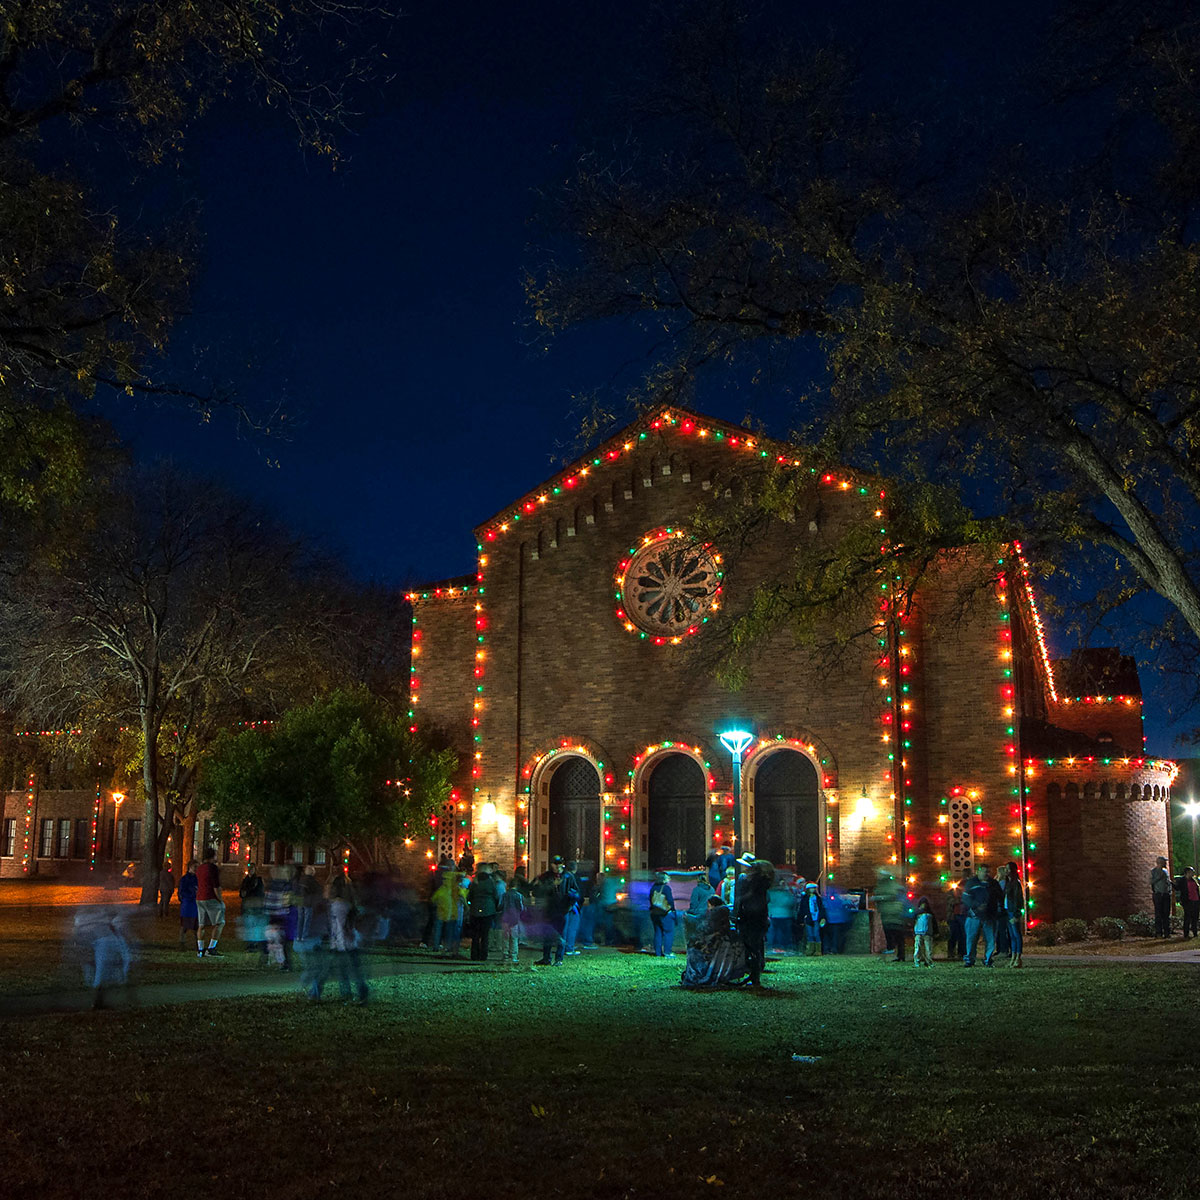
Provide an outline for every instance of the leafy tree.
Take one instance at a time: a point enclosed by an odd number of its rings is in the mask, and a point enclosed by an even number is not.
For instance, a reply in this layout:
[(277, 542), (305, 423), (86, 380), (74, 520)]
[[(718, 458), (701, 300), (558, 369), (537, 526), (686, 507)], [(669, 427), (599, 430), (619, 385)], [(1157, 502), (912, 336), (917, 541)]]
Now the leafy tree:
[(129, 727), (121, 748), (122, 763), (139, 774), (144, 807), (143, 902), (153, 902), (155, 881), (169, 836), (177, 837), (176, 859), (183, 859), (192, 824), (198, 764), (218, 733), (239, 721), (269, 718), (298, 700), (346, 680), (366, 657), (359, 643), (374, 644), (363, 632), (386, 617), (383, 603), (357, 605), (355, 591), (268, 517), (214, 486), (164, 470), (127, 477), (99, 499), (92, 523), (65, 537), (53, 560), (31, 563), (0, 616), (5, 652), (4, 690), (10, 707), (37, 723), (74, 724), (82, 717)]
[[(1200, 633), (1200, 475), (1194, 461), (1200, 427), (1200, 272), (1195, 220), (1200, 213), (1200, 22), (1193, 7), (1168, 1), (1135, 6), (1113, 1), (1062, 9), (1037, 75), (1045, 149), (999, 145), (996, 130), (959, 132), (913, 113), (887, 114), (835, 46), (809, 42), (799, 49), (723, 2), (673, 35), (667, 77), (635, 107), (639, 122), (617, 151), (586, 154), (558, 198), (557, 231), (570, 233), (529, 276), (535, 317), (551, 332), (591, 320), (634, 319), (652, 331), (656, 355), (635, 396), (645, 402), (684, 401), (705, 377), (757, 387), (816, 373), (801, 405), (801, 432), (823, 462), (851, 462), (899, 480), (888, 507), (893, 544), (924, 564), (943, 547), (1020, 538), (1047, 571), (1071, 562), (1092, 613), (1118, 609), (1139, 594), (1156, 598), (1169, 617), (1154, 634), (1195, 649)], [(813, 565), (803, 560), (787, 582), (772, 581), (777, 619), (810, 609)], [(851, 545), (833, 575), (864, 561)]]
[(224, 824), (247, 826), (288, 842), (331, 847), (351, 846), (364, 861), (376, 860), (376, 842), (395, 842), (439, 807), (449, 796), (456, 756), (453, 751), (434, 749), (411, 732), (405, 719), (364, 689), (333, 692), (285, 713), (272, 728), (225, 736), (204, 760), (201, 800)]
[(98, 393), (184, 397), (206, 410), (218, 403), (233, 404), (232, 396), (211, 390), (195, 395), (162, 374), (162, 354), (174, 322), (188, 311), (188, 287), (198, 257), (194, 231), (175, 222), (149, 223), (142, 202), (137, 220), (122, 217), (121, 203), (144, 171), (180, 152), (186, 127), (220, 101), (250, 101), (286, 112), (303, 146), (333, 156), (333, 134), (346, 120), (353, 91), (371, 74), (379, 57), (367, 48), (386, 6), (318, 0), (7, 0), (0, 12), (0, 499), (27, 510), (44, 495), (77, 494), (84, 478), (76, 413)]

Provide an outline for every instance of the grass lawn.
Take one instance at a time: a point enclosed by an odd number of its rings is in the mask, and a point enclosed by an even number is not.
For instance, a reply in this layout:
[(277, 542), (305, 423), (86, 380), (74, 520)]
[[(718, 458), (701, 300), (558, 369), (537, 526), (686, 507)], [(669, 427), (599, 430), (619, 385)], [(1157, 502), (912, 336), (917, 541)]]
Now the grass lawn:
[[(689, 994), (675, 986), (682, 961), (600, 952), (571, 960), (563, 968), (380, 979), (366, 1009), (311, 1005), (290, 996), (202, 1002), (162, 1009), (26, 1018), (5, 1025), (0, 1195), (160, 1197), (342, 1194), (358, 1197), (628, 1197), (817, 1195), (821, 1197), (996, 1196), (1167, 1198), (1191, 1192), (1200, 1142), (1200, 1099), (1195, 1091), (1199, 977), (1191, 969), (1140, 967), (967, 970), (940, 962), (930, 971), (858, 958), (776, 962), (764, 993)], [(820, 1056), (816, 1063), (793, 1062), (794, 1053)]]

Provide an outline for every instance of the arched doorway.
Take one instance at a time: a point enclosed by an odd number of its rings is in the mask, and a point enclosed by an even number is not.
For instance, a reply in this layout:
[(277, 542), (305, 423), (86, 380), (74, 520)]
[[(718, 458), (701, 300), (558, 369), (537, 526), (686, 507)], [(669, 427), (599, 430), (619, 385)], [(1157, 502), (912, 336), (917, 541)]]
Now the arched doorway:
[(794, 750), (780, 750), (768, 755), (754, 776), (755, 834), (755, 854), (778, 866), (787, 867), (809, 879), (816, 879), (822, 874), (824, 860), (822, 838), (819, 785), (816, 769), (806, 756)]
[(569, 755), (558, 765), (549, 781), (548, 850), (549, 856), (560, 855), (567, 861), (578, 860), (582, 869), (590, 873), (595, 869), (600, 849), (601, 810), (600, 799), (600, 781), (596, 768), (583, 757)]
[(654, 767), (648, 782), (649, 865), (652, 870), (697, 866), (703, 864), (706, 852), (706, 781), (703, 769), (690, 757), (678, 753), (668, 755)]

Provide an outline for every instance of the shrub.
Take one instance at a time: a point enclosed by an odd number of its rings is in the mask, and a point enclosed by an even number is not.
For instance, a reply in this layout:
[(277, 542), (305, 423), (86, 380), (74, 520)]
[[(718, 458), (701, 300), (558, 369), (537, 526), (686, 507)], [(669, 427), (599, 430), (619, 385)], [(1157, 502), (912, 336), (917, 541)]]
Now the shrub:
[(1056, 928), (1059, 942), (1068, 943), (1081, 942), (1087, 939), (1088, 929), (1087, 923), (1083, 920), (1076, 918), (1066, 918), (1056, 924)]
[(1041, 922), (1031, 930), (1030, 936), (1038, 945), (1047, 946), (1052, 946), (1058, 943), (1059, 939), (1058, 928), (1051, 922)]
[(1103, 916), (1095, 920), (1092, 924), (1091, 931), (1098, 939), (1106, 941), (1115, 941), (1120, 940), (1124, 937), (1126, 925), (1120, 918), (1109, 916)]
[(1155, 922), (1152, 913), (1138, 912), (1128, 916), (1125, 921), (1126, 931), (1133, 936), (1144, 937), (1153, 937), (1155, 933)]

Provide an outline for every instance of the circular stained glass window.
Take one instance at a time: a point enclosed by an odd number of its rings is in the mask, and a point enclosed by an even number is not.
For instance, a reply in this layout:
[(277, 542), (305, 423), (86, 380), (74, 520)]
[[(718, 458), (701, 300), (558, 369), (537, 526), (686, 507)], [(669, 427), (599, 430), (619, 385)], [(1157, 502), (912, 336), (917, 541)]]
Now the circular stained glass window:
[(720, 559), (711, 549), (675, 529), (648, 535), (618, 571), (618, 599), (622, 605), (619, 614), (631, 631), (637, 629), (658, 639), (676, 641), (686, 634), (695, 633), (714, 608), (721, 588)]

